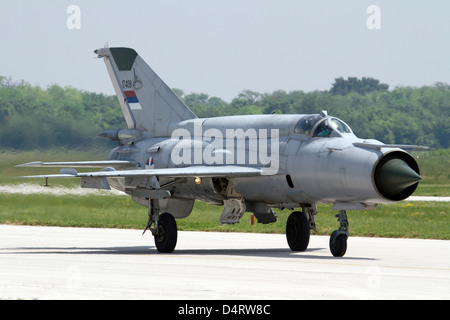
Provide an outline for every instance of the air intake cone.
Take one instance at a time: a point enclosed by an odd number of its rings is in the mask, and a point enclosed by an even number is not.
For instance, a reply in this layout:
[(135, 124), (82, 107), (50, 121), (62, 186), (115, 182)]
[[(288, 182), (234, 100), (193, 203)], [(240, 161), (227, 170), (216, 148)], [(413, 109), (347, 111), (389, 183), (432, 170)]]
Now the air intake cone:
[(388, 157), (379, 162), (375, 171), (375, 182), (378, 190), (382, 195), (390, 200), (402, 200), (407, 198), (415, 191), (417, 184), (423, 178), (419, 175), (417, 165), (413, 159), (407, 159), (414, 161), (413, 167), (414, 165), (417, 169), (413, 168), (404, 160), (398, 157)]

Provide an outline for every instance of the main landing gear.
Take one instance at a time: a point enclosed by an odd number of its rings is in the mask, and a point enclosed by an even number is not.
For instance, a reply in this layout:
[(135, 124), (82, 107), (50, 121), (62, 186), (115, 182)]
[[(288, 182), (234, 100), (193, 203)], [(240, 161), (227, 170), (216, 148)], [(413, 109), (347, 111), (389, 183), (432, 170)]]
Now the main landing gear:
[[(291, 213), (287, 221), (286, 228), (286, 236), (289, 247), (293, 251), (305, 251), (308, 246), (310, 238), (310, 229), (317, 230), (314, 218), (318, 211), (316, 205), (309, 208), (303, 208), (303, 212), (296, 211)], [(336, 216), (340, 224), (340, 228), (332, 233), (330, 238), (329, 245), (332, 255), (336, 257), (342, 257), (346, 253), (347, 245), (347, 241), (349, 234), (347, 215), (345, 210), (340, 210)]]
[(305, 251), (308, 246), (310, 238), (310, 229), (317, 230), (314, 217), (317, 213), (317, 207), (314, 205), (310, 207), (305, 207), (302, 212), (296, 211), (291, 213), (287, 221), (286, 228), (286, 235), (287, 241), (289, 246), (292, 251)]
[[(159, 214), (159, 203), (157, 199), (149, 199), (149, 219), (147, 224), (144, 230), (143, 235), (148, 228), (154, 237), (155, 245), (159, 253), (172, 253), (176, 247), (177, 239), (177, 225), (175, 219), (171, 214), (167, 213)], [(152, 224), (154, 225), (152, 228)]]

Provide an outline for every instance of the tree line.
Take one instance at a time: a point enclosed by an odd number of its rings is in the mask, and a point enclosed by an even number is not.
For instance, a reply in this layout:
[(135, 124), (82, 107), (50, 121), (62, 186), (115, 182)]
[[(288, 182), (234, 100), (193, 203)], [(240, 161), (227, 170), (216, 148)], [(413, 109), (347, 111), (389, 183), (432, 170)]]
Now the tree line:
[[(175, 93), (200, 117), (210, 117), (230, 115), (283, 113), (284, 114), (303, 114), (318, 113), (322, 110), (327, 110), (329, 114), (340, 118), (347, 123), (359, 138), (374, 138), (386, 143), (417, 144), (431, 146), (437, 148), (449, 148), (450, 132), (450, 85), (443, 83), (437, 83), (431, 86), (413, 87), (399, 87), (389, 90), (389, 86), (373, 78), (336, 78), (329, 90), (306, 92), (300, 90), (290, 91), (278, 90), (271, 93), (261, 93), (250, 90), (243, 90), (231, 102), (203, 93), (185, 93), (179, 89), (174, 89)], [(97, 133), (109, 129), (126, 127), (119, 104), (116, 97), (79, 90), (69, 87), (63, 88), (55, 84), (43, 89), (23, 81), (17, 83), (6, 77), (0, 77), (0, 148), (28, 149), (41, 149), (65, 146), (70, 147), (95, 147), (108, 142), (96, 137)]]

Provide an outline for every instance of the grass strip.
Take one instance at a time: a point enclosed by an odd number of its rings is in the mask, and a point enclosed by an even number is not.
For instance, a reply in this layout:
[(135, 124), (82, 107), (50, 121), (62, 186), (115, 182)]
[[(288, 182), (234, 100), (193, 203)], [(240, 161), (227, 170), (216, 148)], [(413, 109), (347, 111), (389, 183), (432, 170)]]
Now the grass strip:
[[(99, 195), (72, 195), (58, 196), (38, 194), (29, 195), (15, 194), (0, 194), (0, 223), (5, 224), (61, 226), (67, 227), (124, 228), (143, 229), (147, 221), (147, 208), (134, 203), (129, 196)], [(450, 239), (450, 202), (401, 202), (394, 204), (379, 205), (376, 210), (368, 211), (348, 211), (351, 236), (392, 237), (432, 239)], [(220, 225), (218, 220), (223, 208), (196, 201), (192, 214), (188, 218), (177, 220), (179, 230), (192, 231), (254, 232), (263, 233), (284, 233), (287, 219), (291, 211), (285, 210), (276, 210), (278, 218), (276, 223), (264, 225), (257, 223), (251, 226), (251, 213), (245, 213), (239, 224), (229, 225)], [(320, 235), (328, 235), (339, 226), (335, 217), (336, 211), (331, 211), (331, 205), (319, 205), (319, 213), (315, 216)]]

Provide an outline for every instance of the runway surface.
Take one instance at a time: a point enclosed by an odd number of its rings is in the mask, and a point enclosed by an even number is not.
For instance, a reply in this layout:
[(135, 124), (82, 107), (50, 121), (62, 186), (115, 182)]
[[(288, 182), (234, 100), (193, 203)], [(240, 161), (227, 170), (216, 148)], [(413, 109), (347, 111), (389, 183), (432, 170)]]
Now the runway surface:
[(148, 232), (143, 237), (140, 230), (97, 229), (19, 226), (0, 225), (0, 299), (7, 299), (214, 299), (450, 299), (450, 241), (370, 238), (349, 237), (347, 254), (342, 258), (332, 258), (328, 248), (329, 237), (312, 236), (308, 250), (301, 253), (294, 253), (289, 250), (284, 235), (264, 234), (190, 232), (179, 232), (177, 248), (173, 254), (158, 254), (154, 246), (153, 239)]

